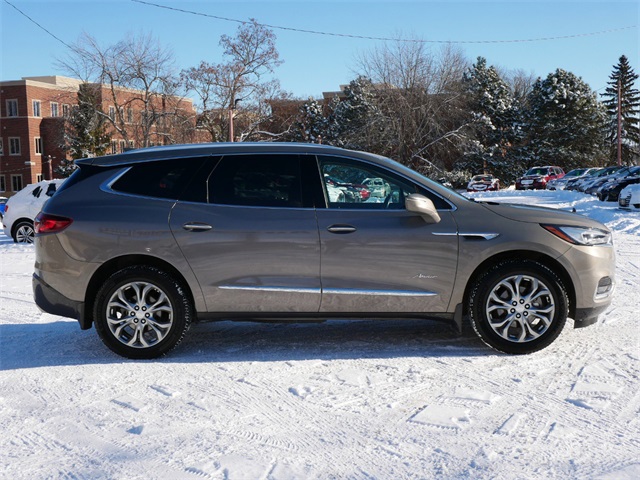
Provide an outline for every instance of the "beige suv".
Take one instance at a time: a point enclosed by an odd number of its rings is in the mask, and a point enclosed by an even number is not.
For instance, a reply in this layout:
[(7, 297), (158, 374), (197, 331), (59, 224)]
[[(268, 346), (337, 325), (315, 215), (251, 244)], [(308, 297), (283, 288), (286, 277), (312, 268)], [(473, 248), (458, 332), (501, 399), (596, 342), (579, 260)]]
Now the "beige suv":
[[(318, 145), (275, 143), (241, 143), (159, 147), (77, 161), (79, 168), (46, 205), (36, 221), (36, 261), (33, 281), (36, 303), (46, 312), (78, 319), (82, 330), (95, 326), (104, 343), (115, 352), (131, 358), (152, 358), (166, 353), (181, 341), (192, 322), (213, 319), (315, 320), (330, 318), (433, 318), (452, 322), (460, 329), (467, 317), (484, 343), (506, 353), (529, 353), (548, 346), (561, 332), (568, 316), (579, 327), (592, 324), (609, 304), (614, 287), (614, 257), (611, 234), (605, 226), (581, 215), (548, 209), (472, 201), (391, 160), (371, 154)], [(327, 183), (329, 177), (348, 184), (364, 184), (367, 179), (380, 179), (385, 186), (385, 197), (336, 198)]]

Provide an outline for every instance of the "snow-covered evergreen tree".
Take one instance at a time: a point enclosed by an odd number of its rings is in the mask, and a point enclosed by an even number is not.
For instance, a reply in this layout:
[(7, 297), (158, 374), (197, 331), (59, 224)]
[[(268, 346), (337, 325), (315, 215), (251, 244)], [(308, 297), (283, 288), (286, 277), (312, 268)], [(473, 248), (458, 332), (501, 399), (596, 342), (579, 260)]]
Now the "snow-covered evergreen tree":
[[(606, 98), (603, 102), (606, 106), (609, 117), (609, 123), (608, 136), (610, 161), (617, 162), (618, 128), (618, 97), (620, 97), (620, 106), (622, 133), (621, 137), (622, 141), (622, 163), (630, 165), (640, 154), (640, 91), (634, 87), (634, 83), (639, 77), (629, 64), (627, 57), (622, 55), (609, 78), (608, 86), (602, 96)], [(620, 95), (618, 95), (618, 87), (620, 87)]]
[(481, 172), (492, 173), (504, 179), (510, 179), (514, 167), (509, 159), (509, 152), (516, 140), (517, 135), (517, 108), (511, 91), (507, 83), (502, 79), (494, 66), (487, 66), (486, 58), (478, 57), (476, 63), (463, 75), (463, 85), (468, 101), (468, 105), (473, 121), (473, 128), (474, 134), (466, 146), (464, 154), (464, 159), (460, 166), (477, 173)]
[[(65, 133), (66, 148), (73, 159), (104, 155), (109, 147), (111, 138), (106, 132), (106, 123), (94, 86), (89, 84), (81, 84), (77, 96), (78, 104), (72, 108), (71, 114), (67, 122)], [(70, 175), (76, 168), (74, 162), (65, 160), (55, 169), (58, 174), (65, 176)]]
[(300, 107), (298, 120), (296, 122), (293, 129), (292, 140), (295, 141), (310, 143), (326, 143), (325, 139), (328, 128), (328, 121), (324, 114), (322, 105), (311, 97)]
[(539, 78), (535, 83), (529, 96), (524, 128), (527, 136), (522, 152), (526, 162), (522, 169), (535, 165), (559, 165), (567, 171), (577, 167), (594, 166), (601, 164), (605, 155), (607, 116), (605, 107), (597, 98), (595, 92), (579, 77), (560, 68), (543, 80)]
[(344, 88), (345, 98), (341, 101), (335, 102), (329, 117), (330, 125), (337, 145), (358, 150), (369, 150), (373, 149), (372, 143), (379, 142), (379, 129), (376, 124), (380, 117), (378, 108), (376, 104), (375, 90), (371, 81), (364, 77), (360, 76), (353, 80)]

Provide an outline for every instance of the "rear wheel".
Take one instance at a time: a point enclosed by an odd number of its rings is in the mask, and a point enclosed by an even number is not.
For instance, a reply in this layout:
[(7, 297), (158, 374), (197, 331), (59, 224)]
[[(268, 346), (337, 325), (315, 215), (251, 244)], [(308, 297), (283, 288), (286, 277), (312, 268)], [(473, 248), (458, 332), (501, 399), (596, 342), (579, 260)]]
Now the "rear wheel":
[(518, 354), (531, 353), (545, 348), (555, 340), (564, 327), (568, 313), (568, 300), (565, 287), (559, 277), (548, 268), (538, 262), (526, 260), (519, 261), (512, 260), (499, 262), (479, 277), (472, 287), (468, 302), (468, 308), (473, 328), (485, 343), (497, 350), (507, 353)]
[(34, 227), (32, 222), (24, 220), (18, 223), (15, 228), (13, 238), (15, 243), (33, 243), (34, 239)]
[(117, 354), (130, 358), (141, 359), (155, 358), (164, 355), (178, 345), (189, 328), (193, 314), (193, 308), (190, 300), (183, 287), (168, 274), (156, 268), (145, 266), (132, 266), (119, 271), (108, 278), (97, 294), (94, 309), (94, 318), (97, 332), (105, 345)]

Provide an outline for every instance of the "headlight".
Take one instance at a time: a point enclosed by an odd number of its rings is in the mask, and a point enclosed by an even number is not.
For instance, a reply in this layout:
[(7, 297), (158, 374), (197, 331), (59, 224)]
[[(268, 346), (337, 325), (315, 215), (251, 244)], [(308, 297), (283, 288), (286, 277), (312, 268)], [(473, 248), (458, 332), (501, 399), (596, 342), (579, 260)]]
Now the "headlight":
[(612, 236), (610, 231), (590, 227), (578, 227), (570, 226), (548, 225), (540, 225), (546, 230), (571, 244), (595, 246), (600, 245), (612, 245)]

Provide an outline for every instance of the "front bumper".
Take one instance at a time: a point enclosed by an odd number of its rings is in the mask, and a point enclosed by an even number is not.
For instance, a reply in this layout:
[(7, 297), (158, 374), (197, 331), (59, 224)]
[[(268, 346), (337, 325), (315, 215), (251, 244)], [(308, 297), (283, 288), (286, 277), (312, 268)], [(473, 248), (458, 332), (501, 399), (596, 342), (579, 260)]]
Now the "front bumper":
[(85, 330), (91, 328), (91, 323), (84, 320), (84, 302), (80, 302), (72, 300), (64, 296), (41, 279), (38, 275), (34, 273), (32, 279), (32, 284), (35, 302), (40, 309), (45, 312), (54, 315), (78, 319), (81, 329)]

